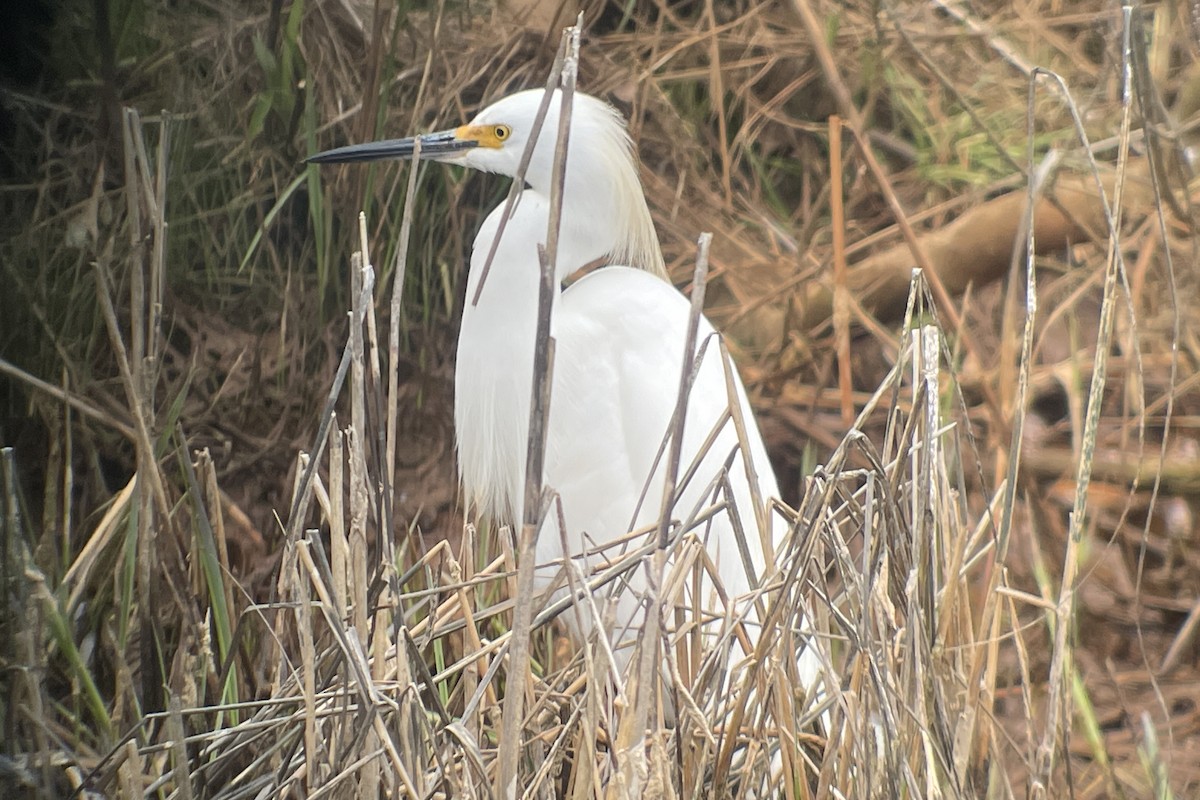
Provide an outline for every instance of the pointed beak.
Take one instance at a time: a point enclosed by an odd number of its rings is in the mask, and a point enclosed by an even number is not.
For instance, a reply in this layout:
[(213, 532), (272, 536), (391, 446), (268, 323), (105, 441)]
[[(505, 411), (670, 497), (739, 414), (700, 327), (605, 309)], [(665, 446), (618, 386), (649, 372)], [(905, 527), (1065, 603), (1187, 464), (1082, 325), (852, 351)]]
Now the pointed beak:
[(478, 140), (460, 137), (460, 129), (452, 129), (409, 138), (381, 141), (357, 145), (352, 145), (321, 152), (307, 158), (305, 163), (353, 163), (389, 159), (403, 159), (413, 156), (416, 143), (420, 143), (420, 159), (442, 160), (479, 146)]

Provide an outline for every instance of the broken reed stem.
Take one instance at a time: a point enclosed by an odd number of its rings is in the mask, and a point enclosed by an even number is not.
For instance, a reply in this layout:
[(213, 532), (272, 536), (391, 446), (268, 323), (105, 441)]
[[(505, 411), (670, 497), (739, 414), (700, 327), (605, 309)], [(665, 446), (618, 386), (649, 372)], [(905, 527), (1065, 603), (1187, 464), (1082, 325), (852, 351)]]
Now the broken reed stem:
[(713, 234), (705, 232), (700, 235), (697, 244), (698, 250), (693, 277), (691, 303), (682, 360), (679, 387), (672, 419), (672, 436), (669, 451), (658, 525), (657, 546), (660, 551), (667, 548), (667, 536), (682, 453), (684, 429), (688, 404), (692, 388), (699, 323), (703, 311), (708, 267), (708, 254)]
[[(736, 382), (737, 372), (724, 339), (719, 340), (719, 355), (723, 369), (729, 417), (737, 436), (738, 450), (746, 475), (755, 514), (755, 522), (761, 550), (764, 556), (764, 570), (776, 556), (774, 539), (772, 535), (771, 510), (768, 499), (763, 497), (759, 474), (759, 465), (755, 464), (748, 431), (756, 425), (753, 416), (747, 421), (737, 390)], [(754, 575), (755, 582), (763, 580), (763, 574)], [(743, 559), (749, 559), (749, 553), (743, 553)], [(736, 513), (736, 507), (731, 505), (731, 513)], [(772, 469), (769, 463), (765, 466), (772, 473)]]
[(134, 420), (135, 443), (138, 451), (139, 469), (143, 476), (150, 481), (153, 498), (164, 520), (170, 519), (170, 509), (161, 475), (154, 459), (153, 439), (150, 433), (149, 422), (144, 416), (129, 357), (120, 330), (112, 300), (108, 270), (99, 260), (93, 263), (98, 299), (122, 379), (121, 383)]
[(183, 721), (181, 698), (175, 692), (171, 692), (168, 704), (168, 713), (166, 723), (167, 734), (171, 743), (171, 756), (173, 777), (172, 782), (181, 800), (192, 800), (194, 793), (190, 762), (185, 744), (186, 738), (186, 731)]
[[(503, 706), (503, 725), (495, 786), (496, 795), (507, 800), (516, 800), (520, 756), (523, 744), (524, 692), (529, 667), (536, 543), (544, 513), (543, 492), (543, 463), (551, 398), (554, 346), (550, 333), (550, 323), (556, 291), (555, 285), (558, 239), (562, 216), (562, 202), (573, 98), (578, 68), (580, 28), (578, 24), (564, 31), (561, 48), (566, 54), (561, 67), (562, 79), (561, 106), (554, 158), (546, 247), (538, 247), (540, 280), (526, 465), (524, 510), (517, 554), (518, 571), (513, 625), (509, 651), (509, 678)], [(548, 91), (539, 110), (539, 123), (553, 93)], [(476, 299), (483, 284), (485, 273), (477, 286)], [(486, 268), (500, 236), (498, 231)], [(518, 178), (513, 186), (524, 184)]]
[(328, 434), (329, 460), (329, 496), (330, 510), (329, 523), (330, 555), (333, 589), (332, 593), (338, 617), (344, 620), (347, 613), (349, 549), (345, 528), (344, 449), (344, 433), (336, 427), (336, 413), (332, 418)]
[(322, 757), (318, 749), (316, 695), (317, 658), (311, 606), (311, 581), (304, 580), (297, 576), (294, 582), (294, 613), (296, 620), (301, 670), (300, 690), (304, 711), (304, 729), (303, 734), (305, 773), (303, 787), (309, 796), (322, 782)]
[[(352, 297), (355, 303), (352, 315), (354, 322), (349, 333), (349, 351), (351, 355), (350, 403), (351, 415), (349, 446), (349, 496), (350, 522), (348, 531), (353, 600), (351, 612), (354, 628), (358, 634), (360, 643), (365, 647), (368, 639), (367, 581), (367, 558), (366, 529), (369, 517), (368, 482), (368, 469), (365, 451), (367, 427), (365, 404), (365, 377), (363, 323), (371, 295), (365, 289), (367, 273), (373, 274), (364, 249), (352, 257)], [(315, 454), (312, 458), (314, 464), (317, 459)]]
[(527, 459), (524, 513), (515, 554), (517, 569), (513, 626), (510, 632), (509, 661), (509, 678), (504, 703), (504, 720), (497, 785), (498, 796), (515, 799), (520, 753), (523, 748), (524, 695), (530, 660), (530, 639), (532, 630), (534, 574), (536, 563), (536, 544), (544, 514), (542, 470), (551, 395), (554, 352), (554, 341), (549, 335), (549, 325), (554, 291), (553, 280), (554, 270), (545, 248), (539, 245), (538, 252), (540, 265), (539, 302)]
[(916, 634), (923, 639), (922, 644), (934, 645), (936, 629), (935, 599), (939, 593), (937, 565), (945, 554), (940, 551), (939, 531), (933, 527), (938, 516), (941, 452), (939, 440), (940, 419), (939, 408), (940, 399), (939, 370), (941, 346), (940, 332), (935, 325), (926, 324), (911, 332), (913, 347), (913, 379), (914, 393), (923, 397), (916, 428), (917, 446), (912, 448), (914, 488), (911, 493), (913, 530), (912, 543), (912, 572), (925, 580), (918, 580), (908, 598), (913, 607), (909, 620), (918, 619), (927, 627)]
[[(148, 213), (157, 233), (157, 247), (163, 245), (165, 227), (149, 176), (140, 120), (136, 110), (126, 109), (121, 119), (125, 174), (126, 223), (129, 235), (130, 327), (130, 350), (126, 349), (112, 300), (111, 277), (103, 258), (94, 262), (94, 273), (101, 310), (118, 366), (129, 411), (133, 418), (138, 479), (135, 490), (138, 528), (135, 567), (135, 583), (145, 652), (143, 663), (154, 663), (153, 639), (157, 638), (157, 619), (152, 613), (158, 533), (162, 525), (170, 526), (172, 518), (165, 486), (155, 453), (153, 394), (156, 370), (146, 357), (145, 243), (143, 237), (143, 208)], [(151, 678), (148, 683), (149, 694), (145, 699), (153, 705), (164, 701), (152, 695), (160, 691), (158, 679)], [(162, 178), (159, 192), (165, 188), (165, 166), (160, 163), (158, 172)], [(152, 340), (151, 349), (157, 353), (158, 344)]]
[[(372, 680), (382, 680), (388, 672), (387, 654), (391, 640), (399, 640), (398, 618), (391, 614), (393, 604), (400, 593), (395, 567), (396, 563), (393, 500), (394, 461), (389, 458), (388, 424), (383, 422), (385, 414), (394, 419), (395, 400), (395, 391), (386, 396), (381, 371), (380, 350), (374, 294), (370, 293), (363, 297), (371, 301), (362, 311), (366, 324), (369, 352), (365, 366), (370, 370), (369, 381), (365, 376), (361, 386), (352, 388), (352, 413), (356, 402), (370, 403), (357, 439), (361, 449), (361, 456), (351, 452), (356, 459), (361, 458), (361, 485), (356, 481), (353, 466), (351, 472), (352, 501), (362, 492), (362, 512), (351, 502), (352, 542), (357, 542), (355, 521), (360, 513), (368, 520), (373, 509), (378, 523), (376, 579), (382, 574), (384, 583), (370, 616), (369, 642), (364, 639), (363, 644), (370, 654)], [(367, 551), (365, 534), (360, 545), (351, 555), (351, 566), (364, 589), (355, 591), (367, 615), (368, 586)], [(395, 355), (398, 351), (398, 315), (389, 330), (389, 387), (395, 379)], [(374, 797), (373, 786), (382, 773), (376, 761), (366, 767), (360, 786), (366, 797)], [(359, 212), (360, 251), (363, 255), (364, 269), (372, 271), (365, 213)], [(397, 670), (407, 676), (406, 652), (396, 649)], [(397, 716), (398, 739), (406, 741), (404, 721), (408, 714)], [(398, 309), (398, 294), (403, 288), (403, 281), (393, 284), (394, 303)], [(404, 208), (403, 217), (411, 219), (411, 202)], [(360, 603), (357, 599), (354, 606), (356, 615)], [(413, 183), (410, 179), (410, 202)], [(419, 158), (419, 143), (415, 152)], [(377, 473), (372, 477), (372, 465)]]
[[(352, 360), (352, 347), (348, 342), (343, 350), (342, 357), (328, 392), (307, 466), (294, 491), (286, 529), (287, 538), (293, 541), (299, 536), (299, 530), (311, 502), (311, 489), (319, 461), (325, 450), (330, 427), (334, 419), (334, 410)], [(365, 278), (358, 297), (354, 299), (354, 309), (349, 314), (352, 331), (355, 325), (361, 326), (363, 321), (358, 312), (368, 305), (374, 282), (374, 271), (366, 271)], [(360, 270), (361, 257), (356, 253), (351, 256), (352, 272)]]
[[(231, 699), (238, 683), (233, 651), (234, 612), (227, 598), (228, 585), (222, 576), (228, 573), (228, 562), (222, 562), (214, 524), (208, 515), (200, 482), (188, 451), (182, 424), (177, 422), (175, 428), (177, 458), (184, 476), (188, 494), (192, 499), (194, 537), (192, 569), (197, 581), (195, 589), (197, 596), (208, 596), (210, 624), (214, 630), (217, 647), (217, 655), (221, 662), (220, 691), (222, 699)], [(200, 454), (199, 465), (202, 471), (210, 458), (207, 449)], [(220, 517), (219, 496), (215, 503)]]
[[(366, 411), (362, 430), (364, 453), (369, 459), (364, 474), (371, 475), (370, 466), (374, 466), (380, 478), (370, 481), (368, 488), (372, 495), (371, 507), (379, 512), (376, 518), (380, 525), (379, 542), (384, 564), (392, 564), (394, 543), (393, 522), (388, 503), (386, 477), (389, 471), (381, 461), (386, 451), (386, 426), (383, 422), (385, 409), (376, 308), (373, 291), (369, 303), (363, 310), (366, 330), (364, 371), (369, 369), (369, 376), (365, 375), (362, 384), (352, 397), (360, 397)], [(364, 270), (375, 270), (370, 258), (366, 214), (360, 210), (358, 217), (360, 251), (363, 255)]]

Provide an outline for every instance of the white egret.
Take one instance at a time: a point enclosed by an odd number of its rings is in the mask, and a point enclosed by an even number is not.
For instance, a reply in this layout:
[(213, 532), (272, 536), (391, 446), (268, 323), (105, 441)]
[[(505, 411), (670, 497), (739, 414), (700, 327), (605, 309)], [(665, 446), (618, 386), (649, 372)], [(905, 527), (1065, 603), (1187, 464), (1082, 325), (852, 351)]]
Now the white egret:
[[(558, 282), (597, 259), (625, 265), (597, 268), (556, 297), (551, 326), (556, 345), (544, 471), (545, 484), (560, 495), (569, 546), (565, 553), (553, 511), (537, 542), (538, 565), (581, 555), (591, 543), (605, 544), (659, 519), (665, 466), (654, 464), (676, 404), (690, 302), (665, 279), (663, 261), (622, 116), (603, 101), (576, 92), (573, 103), (556, 265)], [(490, 213), (475, 238), (457, 354), (455, 416), (460, 475), (466, 497), (480, 515), (519, 527), (523, 518), (527, 430), (529, 426), (539, 278), (538, 245), (546, 239), (560, 102), (554, 97), (524, 176), (526, 184), (502, 235), (477, 304), (472, 303), (503, 215), (503, 205)], [(514, 177), (543, 99), (543, 90), (529, 90), (500, 99), (462, 127), (411, 138), (344, 147), (309, 158), (310, 162), (336, 163), (411, 156), (419, 140), (419, 157)], [(674, 515), (682, 518), (712, 493), (712, 480), (726, 470), (756, 576), (766, 566), (752, 495), (733, 425), (726, 422), (676, 503)], [(687, 411), (681, 466), (685, 469), (704, 449), (705, 440), (729, 407), (725, 372), (715, 345), (709, 347), (696, 376)], [(738, 597), (752, 588), (727, 509), (700, 529), (727, 596)], [(735, 377), (736, 401), (747, 424), (748, 446), (763, 498), (778, 497), (777, 483), (740, 380)], [(636, 630), (643, 614), (638, 594), (647, 584), (641, 568), (628, 574), (629, 588), (617, 597), (615, 638)], [(811, 689), (819, 675), (816, 657), (807, 650), (800, 662), (800, 676)], [(775, 518), (769, 536), (776, 547), (786, 526)], [(710, 323), (701, 319), (700, 342), (713, 333)], [(712, 597), (703, 597), (704, 608), (724, 612)], [(538, 571), (542, 582), (554, 577), (554, 568)]]

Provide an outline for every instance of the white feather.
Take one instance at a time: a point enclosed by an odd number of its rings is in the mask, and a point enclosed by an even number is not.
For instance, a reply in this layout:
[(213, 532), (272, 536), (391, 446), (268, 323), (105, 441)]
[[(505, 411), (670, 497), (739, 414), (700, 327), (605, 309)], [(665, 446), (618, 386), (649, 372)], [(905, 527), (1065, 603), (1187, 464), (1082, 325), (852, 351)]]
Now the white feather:
[[(581, 555), (587, 541), (606, 543), (659, 518), (664, 469), (650, 470), (669, 424), (677, 395), (689, 309), (689, 301), (661, 277), (662, 260), (624, 125), (612, 108), (588, 95), (576, 95), (568, 154), (557, 267), (560, 278), (599, 258), (622, 257), (641, 268), (605, 267), (580, 280), (557, 297), (551, 326), (556, 345), (544, 480), (562, 499), (568, 550), (553, 518), (542, 530), (536, 547), (539, 565)], [(526, 177), (527, 185), (502, 237), (477, 306), (471, 303), (503, 212), (502, 205), (487, 217), (477, 236), (472, 257), (456, 367), (456, 427), (461, 475), (466, 496), (480, 514), (502, 523), (521, 524), (538, 287), (537, 245), (545, 240), (558, 103), (555, 96)], [(514, 175), (542, 94), (536, 90), (507, 97), (480, 113), (472, 125), (509, 125), (513, 134), (501, 149), (479, 148), (469, 151), (460, 161), (479, 169)], [(682, 464), (691, 464), (728, 402), (723, 366), (712, 342), (698, 374), (688, 405)], [(739, 596), (751, 588), (727, 512), (712, 520), (706, 546), (728, 595)], [(732, 425), (727, 423), (673, 513), (679, 518), (700, 501), (705, 488), (724, 467), (738, 443)], [(757, 576), (766, 562), (756, 529), (752, 495), (741, 457), (733, 459), (729, 478)], [(778, 497), (778, 488), (742, 385), (736, 380), (736, 400), (748, 425), (749, 447), (763, 498)], [(615, 635), (641, 626), (640, 594), (647, 588), (643, 570), (631, 572), (629, 589), (618, 597)], [(800, 663), (801, 678), (812, 688), (820, 672), (816, 658), (807, 650)], [(773, 546), (784, 532), (777, 519), (769, 531)], [(713, 332), (710, 323), (701, 320), (701, 342)], [(717, 608), (711, 596), (700, 598), (705, 608)], [(541, 580), (548, 580), (555, 570), (541, 570)]]

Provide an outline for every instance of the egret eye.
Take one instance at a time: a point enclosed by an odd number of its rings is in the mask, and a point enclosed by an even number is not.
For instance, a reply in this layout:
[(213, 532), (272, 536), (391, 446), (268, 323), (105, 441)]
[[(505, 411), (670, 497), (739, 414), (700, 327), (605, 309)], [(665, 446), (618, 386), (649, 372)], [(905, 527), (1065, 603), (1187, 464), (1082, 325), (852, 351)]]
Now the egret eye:
[(497, 140), (502, 142), (508, 139), (511, 134), (511, 129), (506, 125), (495, 125), (493, 133)]

